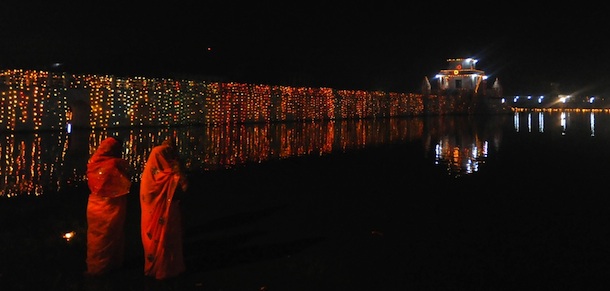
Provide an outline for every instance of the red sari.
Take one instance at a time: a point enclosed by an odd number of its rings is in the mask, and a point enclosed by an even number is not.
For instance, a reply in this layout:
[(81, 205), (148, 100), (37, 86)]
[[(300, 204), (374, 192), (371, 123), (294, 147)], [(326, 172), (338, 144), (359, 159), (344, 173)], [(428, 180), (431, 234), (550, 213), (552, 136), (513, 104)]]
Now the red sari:
[(103, 140), (100, 145), (87, 164), (87, 181), (90, 191), (87, 207), (87, 253), (86, 260), (87, 268), (86, 275), (102, 275), (122, 265), (124, 260), (124, 247), (125, 241), (124, 224), (126, 215), (127, 197), (131, 184), (129, 177), (129, 163), (121, 157), (122, 144), (117, 139), (110, 137)]
[(144, 275), (159, 279), (163, 279), (175, 277), (185, 271), (182, 241), (182, 224), (179, 200), (175, 199), (175, 195), (178, 188), (182, 191), (186, 190), (187, 185), (186, 178), (182, 171), (175, 145), (170, 141), (165, 141), (162, 145), (154, 147), (151, 152), (142, 174), (140, 188), (141, 220), (141, 234), (144, 252)]

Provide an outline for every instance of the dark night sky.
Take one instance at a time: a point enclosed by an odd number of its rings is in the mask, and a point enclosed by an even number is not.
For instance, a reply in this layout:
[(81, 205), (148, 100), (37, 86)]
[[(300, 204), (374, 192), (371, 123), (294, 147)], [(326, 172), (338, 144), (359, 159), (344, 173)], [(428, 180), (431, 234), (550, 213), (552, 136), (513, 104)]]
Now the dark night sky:
[(57, 62), (64, 64), (58, 70), (76, 73), (105, 73), (123, 76), (136, 75), (154, 77), (195, 76), (240, 82), (347, 89), (380, 90), (395, 92), (418, 92), (424, 77), (432, 78), (440, 69), (445, 69), (447, 58), (474, 57), (479, 59), (478, 68), (485, 71), (492, 80), (499, 78), (506, 94), (542, 94), (555, 82), (564, 93), (581, 92), (610, 95), (609, 51), (610, 23), (602, 7), (561, 7), (557, 5), (480, 2), (470, 7), (442, 4), (414, 4), (407, 1), (333, 4), (311, 1), (259, 1), (254, 3), (193, 1), (190, 5), (171, 0), (160, 6), (147, 1), (141, 4), (67, 3), (60, 1), (41, 1), (36, 3), (21, 1), (3, 4), (0, 10), (0, 68), (51, 69), (50, 65)]

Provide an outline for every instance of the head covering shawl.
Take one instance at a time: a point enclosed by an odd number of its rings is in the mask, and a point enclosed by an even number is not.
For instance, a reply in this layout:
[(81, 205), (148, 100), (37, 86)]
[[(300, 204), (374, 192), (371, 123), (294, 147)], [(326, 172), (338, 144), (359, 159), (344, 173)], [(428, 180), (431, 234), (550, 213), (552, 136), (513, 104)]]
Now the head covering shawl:
[(101, 142), (98, 148), (89, 161), (87, 165), (87, 173), (88, 185), (91, 191), (91, 195), (96, 195), (106, 197), (115, 197), (127, 194), (130, 190), (131, 184), (129, 177), (129, 165), (127, 161), (121, 158), (122, 145), (120, 141), (113, 137), (108, 137)]

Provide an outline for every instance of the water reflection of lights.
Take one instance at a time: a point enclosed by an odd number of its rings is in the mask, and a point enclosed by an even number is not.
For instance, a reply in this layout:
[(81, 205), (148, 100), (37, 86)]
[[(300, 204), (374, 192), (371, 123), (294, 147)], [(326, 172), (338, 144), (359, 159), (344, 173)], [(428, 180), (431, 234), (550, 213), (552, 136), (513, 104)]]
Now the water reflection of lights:
[[(545, 127), (544, 112), (539, 112), (535, 115), (531, 112), (522, 112), (516, 111), (513, 116), (513, 120), (514, 128), (516, 132), (521, 132), (521, 115), (526, 113), (526, 122), (527, 132), (531, 132), (536, 131), (541, 133), (544, 132)], [(535, 119), (538, 119), (536, 124), (537, 128), (534, 128)]]
[[(322, 155), (338, 152), (361, 149), (371, 146), (421, 139), (423, 131), (423, 120), (416, 118), (407, 119), (353, 120), (337, 122), (324, 122), (224, 125), (200, 126), (196, 127), (117, 129), (106, 131), (82, 131), (9, 134), (0, 138), (0, 149), (4, 155), (0, 157), (0, 197), (26, 196), (39, 196), (45, 193), (59, 191), (68, 186), (80, 184), (86, 180), (86, 162), (104, 137), (111, 135), (119, 137), (124, 143), (124, 156), (129, 162), (135, 173), (139, 173), (153, 145), (159, 144), (169, 136), (177, 136), (179, 150), (184, 157), (188, 170), (197, 171), (220, 170), (246, 164), (306, 155)], [(133, 175), (133, 182), (139, 182), (139, 175)]]
[[(581, 133), (586, 133), (582, 130), (586, 130), (590, 137), (594, 137), (599, 134), (599, 133), (595, 126), (604, 125), (608, 123), (609, 112), (605, 110), (539, 110), (536, 115), (528, 111), (517, 111), (513, 116), (513, 121), (516, 133), (521, 131), (521, 124), (520, 119), (523, 118), (523, 114), (527, 114), (528, 122), (528, 128), (529, 130), (530, 118), (532, 119), (532, 123), (537, 120), (538, 127), (536, 132), (543, 133), (548, 130), (552, 133), (557, 133), (563, 136), (567, 136), (571, 130), (574, 134)], [(579, 130), (575, 127), (581, 127), (581, 122), (583, 126), (586, 122), (588, 128)], [(533, 127), (530, 131), (536, 131)]]
[(472, 174), (480, 170), (480, 165), (485, 163), (485, 160), (488, 156), (488, 149), (489, 143), (486, 141), (481, 142), (479, 147), (476, 142), (468, 145), (462, 145), (452, 144), (447, 139), (441, 141), (435, 145), (435, 164), (440, 165), (445, 165), (448, 174), (457, 177), (467, 174)]
[[(488, 155), (489, 139), (495, 148), (499, 148), (501, 133), (495, 127), (505, 122), (503, 116), (501, 121), (474, 122), (468, 118), (447, 118), (426, 122), (419, 118), (364, 120), (349, 120), (337, 122), (280, 123), (219, 125), (184, 127), (117, 129), (105, 131), (76, 130), (69, 133), (62, 131), (55, 132), (12, 134), (0, 138), (1, 161), (0, 174), (0, 197), (10, 197), (24, 195), (39, 196), (45, 193), (59, 191), (69, 186), (82, 184), (86, 179), (86, 162), (104, 137), (112, 135), (124, 140), (124, 155), (136, 173), (140, 172), (153, 145), (159, 144), (169, 136), (177, 136), (179, 150), (184, 157), (188, 170), (195, 171), (219, 170), (272, 160), (308, 155), (323, 155), (367, 148), (387, 144), (400, 143), (425, 139), (425, 153), (432, 155), (434, 150), (434, 163), (446, 166), (450, 174), (460, 175), (478, 172)], [(139, 175), (133, 175), (133, 182), (139, 182)]]

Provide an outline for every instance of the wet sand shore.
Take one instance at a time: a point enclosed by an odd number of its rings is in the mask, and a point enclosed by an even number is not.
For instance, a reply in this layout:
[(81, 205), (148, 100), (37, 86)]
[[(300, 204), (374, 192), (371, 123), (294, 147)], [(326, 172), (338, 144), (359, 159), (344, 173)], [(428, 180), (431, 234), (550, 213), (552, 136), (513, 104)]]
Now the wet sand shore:
[[(399, 145), (319, 157), (299, 157), (244, 166), (229, 170), (192, 173), (190, 196), (183, 200), (187, 272), (177, 279), (161, 282), (144, 278), (139, 228), (139, 209), (136, 184), (130, 198), (127, 231), (128, 240), (126, 262), (122, 269), (103, 278), (93, 279), (83, 278), (85, 250), (85, 210), (88, 191), (82, 186), (52, 197), (12, 199), (1, 204), (3, 255), (0, 267), (0, 290), (11, 290), (308, 290), (579, 290), (610, 286), (610, 264), (608, 214), (603, 204), (609, 200), (602, 194), (589, 195), (587, 199), (577, 199), (573, 191), (577, 186), (547, 188), (544, 181), (526, 192), (518, 185), (505, 182), (513, 175), (508, 169), (492, 168), (471, 177), (454, 178), (446, 175), (423, 156), (413, 156), (420, 145)], [(61, 239), (63, 230), (75, 230), (78, 236), (70, 242)], [(592, 187), (578, 187), (579, 193), (594, 193)]]

